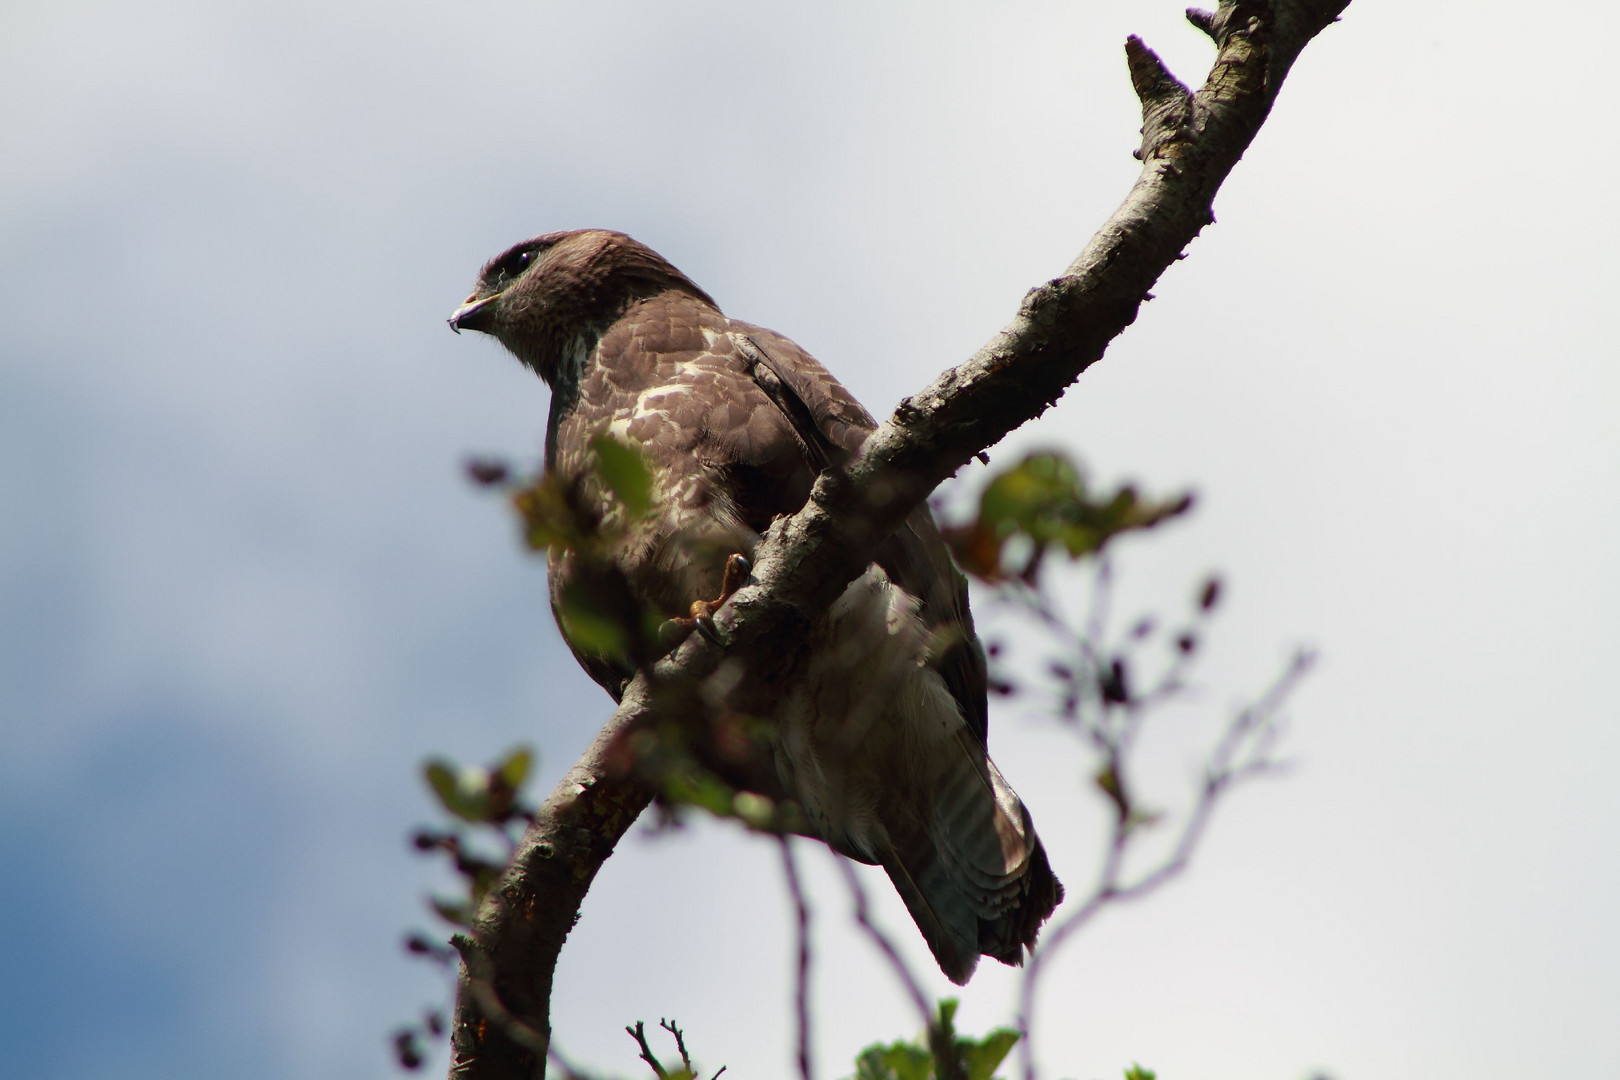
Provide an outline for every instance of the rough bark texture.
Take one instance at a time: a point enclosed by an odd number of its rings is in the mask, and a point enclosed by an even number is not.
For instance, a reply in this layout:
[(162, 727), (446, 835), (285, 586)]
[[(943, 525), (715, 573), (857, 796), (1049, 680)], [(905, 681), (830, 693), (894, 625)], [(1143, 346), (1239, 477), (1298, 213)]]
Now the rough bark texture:
[(455, 940), (463, 957), (452, 1036), (451, 1076), (543, 1077), (550, 1032), (549, 1005), (556, 960), (596, 872), (652, 797), (652, 790), (628, 775), (616, 758), (626, 732), (652, 715), (644, 683), (638, 681), (625, 695), (617, 712), (538, 810), (502, 880), (478, 911), (472, 935)]
[(1125, 43), (1129, 71), (1143, 108), (1142, 173), (1123, 203), (1062, 275), (1030, 291), (1012, 322), (966, 362), (942, 374), (931, 386), (905, 400), (851, 460), (822, 474), (802, 511), (773, 525), (756, 553), (753, 579), (715, 618), (725, 647), (694, 634), (676, 653), (633, 681), (613, 718), (541, 809), (500, 885), (485, 901), (471, 940), (460, 942), (465, 959), (452, 1032), (451, 1076), (485, 1080), (544, 1077), (549, 1034), (549, 1002), (556, 959), (594, 874), (653, 794), (612, 760), (622, 734), (654, 718), (700, 713), (713, 693), (700, 687), (729, 656), (726, 705), (752, 715), (766, 715), (781, 657), (792, 655), (810, 625), (866, 566), (873, 547), (945, 478), (1014, 429), (1045, 411), (1133, 320), (1153, 283), (1212, 219), (1212, 198), (1261, 126), (1293, 61), (1311, 38), (1335, 20), (1350, 0), (1235, 0), (1210, 13), (1189, 10), (1188, 19), (1212, 38), (1219, 52), (1204, 86), (1194, 94), (1135, 36)]

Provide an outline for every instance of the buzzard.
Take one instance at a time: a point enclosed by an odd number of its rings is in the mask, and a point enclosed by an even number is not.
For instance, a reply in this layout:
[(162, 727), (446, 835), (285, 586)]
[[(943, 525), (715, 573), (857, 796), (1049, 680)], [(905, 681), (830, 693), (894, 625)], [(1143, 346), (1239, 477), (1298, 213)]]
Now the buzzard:
[[(574, 485), (599, 506), (613, 574), (596, 574), (580, 551), (552, 549), (549, 571), (553, 613), (582, 667), (617, 700), (639, 660), (581, 631), (563, 598), (598, 589), (627, 590), (643, 610), (684, 617), (698, 599), (728, 594), (772, 519), (799, 510), (820, 470), (855, 451), (875, 425), (873, 419), (815, 359), (777, 333), (727, 318), (708, 294), (658, 254), (620, 232), (583, 230), (545, 235), (517, 244), (484, 266), (472, 293), (449, 319), (451, 328), (492, 334), (552, 390), (545, 456), (548, 474)], [(986, 660), (973, 630), (966, 587), (925, 505), (873, 550), (873, 563), (828, 610), (796, 659), (772, 718), (768, 771), (802, 810), (812, 834), (849, 858), (885, 868), (946, 976), (963, 984), (984, 954), (1016, 966), (1063, 894), (1024, 805), (987, 756)], [(650, 467), (653, 511), (631, 526), (593, 467), (604, 434), (639, 449)]]

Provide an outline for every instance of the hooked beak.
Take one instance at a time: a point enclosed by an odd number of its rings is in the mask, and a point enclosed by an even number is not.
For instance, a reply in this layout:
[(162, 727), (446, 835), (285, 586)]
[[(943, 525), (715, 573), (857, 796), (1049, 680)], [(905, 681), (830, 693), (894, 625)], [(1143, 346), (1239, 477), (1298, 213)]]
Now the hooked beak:
[(502, 296), (500, 292), (480, 299), (470, 299), (454, 311), (447, 321), (451, 329), (459, 334), (462, 329), (486, 332), (490, 321), (487, 309)]

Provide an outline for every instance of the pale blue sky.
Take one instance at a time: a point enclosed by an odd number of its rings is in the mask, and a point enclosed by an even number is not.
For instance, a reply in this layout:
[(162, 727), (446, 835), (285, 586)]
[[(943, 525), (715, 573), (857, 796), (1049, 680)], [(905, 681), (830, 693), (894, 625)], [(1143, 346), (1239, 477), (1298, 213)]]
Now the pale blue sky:
[[(556, 641), (539, 564), (521, 555), (501, 506), (459, 478), (466, 452), (535, 453), (546, 416), (545, 388), (491, 344), (443, 327), (484, 258), (533, 233), (589, 224), (624, 229), (664, 252), (736, 315), (794, 336), (880, 414), (1000, 328), (1027, 287), (1059, 271), (1129, 187), (1137, 120), (1119, 45), (1137, 31), (1187, 80), (1200, 78), (1209, 50), (1173, 4), (836, 5), (56, 3), (15, 8), (0, 48), (0, 598), (0, 1072), (41, 1078), (391, 1076), (386, 1033), (445, 990), (397, 947), (434, 876), (404, 840), (429, 811), (413, 770), (431, 752), (478, 760), (533, 741), (549, 783), (581, 749), (610, 707)], [(1195, 518), (1142, 544), (1122, 565), (1126, 607), (1179, 607), (1199, 574), (1219, 566), (1232, 588), (1215, 636), (1202, 715), (1178, 716), (1148, 748), (1144, 779), (1174, 808), (1212, 725), (1303, 639), (1325, 658), (1293, 707), (1295, 773), (1233, 799), (1188, 878), (1152, 901), (1102, 919), (1055, 967), (1038, 1047), (1049, 1077), (1112, 1077), (1134, 1059), (1176, 1078), (1507, 1080), (1620, 1072), (1620, 811), (1615, 660), (1620, 641), (1620, 352), (1614, 343), (1617, 143), (1605, 105), (1620, 16), (1600, 3), (1403, 5), (1355, 0), (1342, 23), (1306, 52), (1266, 129), (1216, 202), (1217, 218), (1105, 361), (1011, 446), (1069, 445), (1105, 475), (1200, 490)], [(790, 1072), (789, 920), (771, 846), (703, 826), (669, 840), (631, 836), (600, 877), (558, 972), (557, 1039), (582, 1062), (638, 1076), (624, 1023), (678, 1016), (701, 1060), (745, 1078)], [(827, 859), (805, 845), (823, 941), (816, 971), (818, 1077), (841, 1076), (857, 1047), (913, 1027), (905, 1002), (847, 924)], [(1078, 891), (1098, 858), (1102, 811), (1078, 783), (1086, 762), (1039, 724), (1009, 710), (992, 719), (992, 751), (1035, 812), (1059, 873)], [(989, 964), (963, 996), (968, 1029), (1006, 1021), (1013, 978)], [(926, 956), (880, 879), (885, 916), (921, 962)]]

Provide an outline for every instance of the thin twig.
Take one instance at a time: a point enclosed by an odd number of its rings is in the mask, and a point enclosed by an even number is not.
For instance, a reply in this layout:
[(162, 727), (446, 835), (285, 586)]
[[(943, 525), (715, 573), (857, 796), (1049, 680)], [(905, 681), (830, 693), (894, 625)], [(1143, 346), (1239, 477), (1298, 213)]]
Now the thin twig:
[(660, 1018), (660, 1027), (673, 1036), (684, 1067), (685, 1071), (695, 1075), (695, 1071), (685, 1045), (682, 1031), (674, 1021)]
[[(1106, 554), (1099, 554), (1096, 560), (1096, 568), (1091, 600), (1086, 623), (1081, 640), (1084, 647), (1090, 649), (1103, 640), (1105, 628), (1107, 624), (1113, 585), (1112, 561)], [(1090, 655), (1091, 660), (1100, 667), (1102, 663), (1102, 657), (1093, 651)]]
[(653, 1052), (645, 1037), (644, 1023), (638, 1020), (633, 1026), (628, 1026), (624, 1029), (635, 1039), (640, 1049), (640, 1056), (654, 1071), (659, 1080), (665, 1080), (670, 1075)]
[(856, 921), (886, 957), (911, 998), (925, 1026), (931, 1028), (933, 1024), (932, 1011), (917, 979), (889, 937), (871, 921), (866, 894), (850, 861), (843, 856), (834, 856), (843, 874), (854, 899)]
[[(1032, 953), (1021, 983), (1018, 1025), (1021, 1031), (1020, 1056), (1024, 1080), (1036, 1080), (1032, 1034), (1035, 991), (1044, 967), (1062, 945), (1110, 904), (1142, 898), (1182, 873), (1188, 867), (1221, 795), (1244, 780), (1277, 771), (1279, 765), (1269, 757), (1278, 729), (1275, 715), (1298, 682), (1314, 663), (1314, 653), (1302, 649), (1262, 695), (1233, 718), (1212, 752), (1197, 799), (1169, 856), (1163, 863), (1133, 882), (1121, 884), (1125, 854), (1136, 827), (1122, 801), (1096, 884), (1082, 906), (1048, 931), (1040, 947)], [(1116, 756), (1109, 761), (1117, 773), (1122, 764)]]
[(792, 851), (790, 838), (785, 834), (778, 834), (785, 877), (794, 902), (797, 922), (796, 1019), (797, 1033), (797, 1061), (800, 1080), (811, 1080), (809, 994), (810, 949), (809, 936), (810, 914)]

